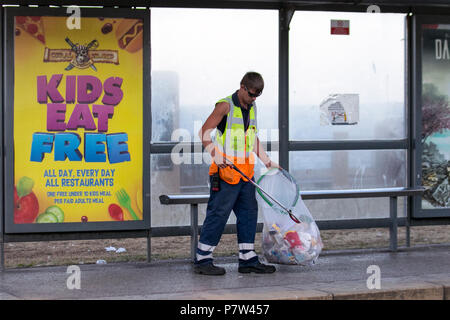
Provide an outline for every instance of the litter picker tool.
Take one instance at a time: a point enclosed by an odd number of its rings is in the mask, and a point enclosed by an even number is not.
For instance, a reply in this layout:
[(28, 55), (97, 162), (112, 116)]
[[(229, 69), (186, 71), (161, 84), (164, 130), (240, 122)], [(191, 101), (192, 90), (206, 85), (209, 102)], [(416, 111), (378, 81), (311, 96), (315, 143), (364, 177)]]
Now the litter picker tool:
[(282, 204), (272, 196), (266, 192), (263, 188), (256, 183), (245, 175), (243, 172), (232, 163), (226, 163), (229, 165), (246, 179), (257, 188), (274, 202), (281, 208), (288, 213), (291, 219), (298, 224), (302, 222), (292, 213), (292, 210), (289, 209)]

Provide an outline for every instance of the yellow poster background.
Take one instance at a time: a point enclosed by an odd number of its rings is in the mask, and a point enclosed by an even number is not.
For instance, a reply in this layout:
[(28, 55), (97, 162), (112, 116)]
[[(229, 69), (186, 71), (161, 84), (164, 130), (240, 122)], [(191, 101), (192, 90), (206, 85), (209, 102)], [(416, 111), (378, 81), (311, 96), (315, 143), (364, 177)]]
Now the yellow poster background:
[[(133, 53), (119, 48), (116, 30), (123, 18), (81, 18), (80, 29), (69, 30), (66, 24), (67, 17), (41, 17), (41, 27), (45, 37), (45, 44), (16, 22), (14, 43), (14, 177), (16, 186), (22, 177), (31, 178), (34, 183), (32, 191), (36, 195), (39, 205), (39, 214), (44, 213), (49, 206), (57, 205), (64, 213), (64, 222), (118, 221), (110, 215), (108, 208), (112, 204), (118, 204), (123, 210), (123, 220), (135, 220), (126, 207), (119, 203), (116, 192), (123, 188), (130, 197), (132, 209), (140, 221), (142, 217), (142, 192), (143, 158), (142, 150), (143, 142), (143, 52), (142, 47)], [(84, 128), (65, 131), (78, 134), (81, 138), (79, 150), (83, 156), (82, 161), (54, 161), (54, 146), (51, 153), (46, 153), (42, 162), (30, 161), (33, 133), (58, 133), (47, 131), (47, 105), (38, 103), (37, 76), (46, 75), (48, 82), (53, 74), (64, 74), (58, 90), (65, 99), (67, 75), (88, 75), (97, 77), (103, 83), (109, 77), (119, 77), (123, 79), (121, 87), (123, 98), (119, 104), (115, 106), (113, 116), (108, 122), (108, 130), (105, 134), (128, 133), (128, 150), (131, 160), (119, 163), (110, 163), (108, 159), (107, 147), (105, 142), (106, 162), (96, 163), (84, 161)], [(84, 69), (74, 68), (66, 72), (67, 62), (44, 62), (44, 52), (46, 47), (52, 49), (70, 49), (66, 36), (75, 44), (85, 45), (95, 39), (99, 43), (97, 50), (118, 50), (118, 63), (95, 63), (96, 71), (89, 67)], [(61, 187), (60, 170), (73, 170), (71, 178), (83, 178), (76, 175), (77, 170), (99, 169), (99, 179), (101, 170), (114, 170), (113, 187), (101, 187), (89, 186), (83, 187)], [(48, 186), (50, 177), (44, 177), (46, 172), (56, 172), (55, 184), (59, 179), (59, 187)], [(67, 123), (77, 102), (66, 105), (65, 123)], [(99, 99), (89, 106), (92, 113), (92, 104), (102, 104), (103, 92)], [(93, 196), (93, 191), (104, 192), (104, 196)], [(82, 192), (82, 196), (69, 196), (71, 192)], [(66, 196), (56, 196), (57, 191), (66, 192)], [(98, 119), (94, 116), (94, 123), (98, 125)], [(85, 131), (97, 134), (98, 131)], [(84, 198), (84, 202), (76, 198)]]

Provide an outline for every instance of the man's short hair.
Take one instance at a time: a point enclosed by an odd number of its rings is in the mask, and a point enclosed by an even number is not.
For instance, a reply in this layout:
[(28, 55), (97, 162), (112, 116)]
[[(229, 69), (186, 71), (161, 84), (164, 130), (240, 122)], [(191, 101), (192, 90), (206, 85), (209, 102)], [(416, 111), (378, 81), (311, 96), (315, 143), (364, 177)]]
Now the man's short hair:
[(256, 91), (256, 93), (261, 93), (264, 87), (264, 81), (262, 77), (259, 73), (255, 72), (247, 72), (242, 79), (240, 84), (245, 86), (248, 89), (252, 89)]

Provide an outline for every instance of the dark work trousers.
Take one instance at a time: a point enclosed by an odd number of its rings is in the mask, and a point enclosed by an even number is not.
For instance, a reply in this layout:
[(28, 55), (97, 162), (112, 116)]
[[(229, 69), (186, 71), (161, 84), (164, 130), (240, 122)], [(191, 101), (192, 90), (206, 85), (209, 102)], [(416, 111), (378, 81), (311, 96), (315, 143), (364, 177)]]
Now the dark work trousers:
[(254, 265), (258, 262), (258, 258), (254, 250), (254, 244), (257, 222), (258, 207), (255, 195), (255, 188), (249, 181), (245, 182), (241, 179), (238, 184), (232, 185), (220, 179), (220, 191), (214, 191), (210, 190), (210, 196), (207, 208), (206, 216), (201, 231), (195, 262), (197, 264), (207, 264), (212, 263), (213, 259), (212, 253), (219, 242), (232, 209), (236, 216), (237, 234), (239, 249), (239, 266), (246, 266)]

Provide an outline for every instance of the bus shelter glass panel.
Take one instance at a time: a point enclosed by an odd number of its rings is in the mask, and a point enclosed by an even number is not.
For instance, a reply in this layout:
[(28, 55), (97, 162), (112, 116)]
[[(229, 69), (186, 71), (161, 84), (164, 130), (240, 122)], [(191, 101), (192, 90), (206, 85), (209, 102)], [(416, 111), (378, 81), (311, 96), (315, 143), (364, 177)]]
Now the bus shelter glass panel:
[(259, 72), (265, 80), (265, 87), (263, 93), (256, 101), (258, 108), (258, 126), (267, 130), (278, 129), (278, 11), (272, 10), (191, 9), (151, 8), (152, 78), (152, 142), (178, 141), (179, 131), (184, 135), (188, 133), (193, 140), (199, 141), (197, 134), (202, 124), (213, 110), (217, 101), (232, 94), (239, 88), (241, 79), (246, 72), (253, 71)]
[[(404, 35), (405, 14), (389, 14), (326, 12), (298, 12), (294, 14), (290, 27), (290, 119), (299, 125), (290, 125), (290, 140), (334, 140), (359, 139), (363, 140), (386, 139), (404, 139), (406, 135), (405, 104), (404, 98), (405, 64)], [(341, 29), (332, 27), (341, 24)]]
[[(313, 200), (305, 200), (305, 204), (310, 211), (314, 219), (318, 221), (323, 220), (336, 220), (371, 219), (375, 219), (390, 218), (389, 213), (390, 207), (389, 198), (351, 198), (347, 199), (335, 199)], [(400, 197), (397, 206), (397, 217), (406, 217), (406, 197)]]
[(290, 152), (290, 173), (297, 179), (301, 190), (326, 190), (359, 189), (402, 187), (406, 186), (406, 150), (340, 150), (338, 151), (302, 151)]
[[(406, 150), (352, 150), (350, 151), (300, 151), (290, 152), (290, 172), (295, 178), (301, 190), (327, 190), (360, 189), (399, 187), (406, 187)], [(363, 198), (361, 199), (337, 199), (315, 200), (306, 201), (307, 206), (316, 220), (357, 219), (385, 218), (389, 217), (389, 198)], [(398, 216), (405, 216), (405, 201), (398, 201)]]
[[(153, 154), (151, 157), (151, 170), (152, 174), (151, 181), (151, 195), (152, 227), (173, 226), (185, 226), (190, 224), (190, 213), (189, 205), (173, 205), (169, 206), (160, 204), (159, 196), (163, 194), (209, 194), (210, 185), (208, 171), (211, 162), (211, 158), (209, 154), (205, 152), (204, 153), (162, 154)], [(255, 178), (256, 180), (267, 170), (261, 161), (257, 160), (255, 167)], [(206, 211), (206, 203), (199, 205), (199, 224), (202, 224)], [(267, 152), (272, 160), (278, 162), (278, 152)], [(228, 223), (235, 223), (235, 216), (231, 213)], [(259, 217), (262, 222), (262, 214)]]

